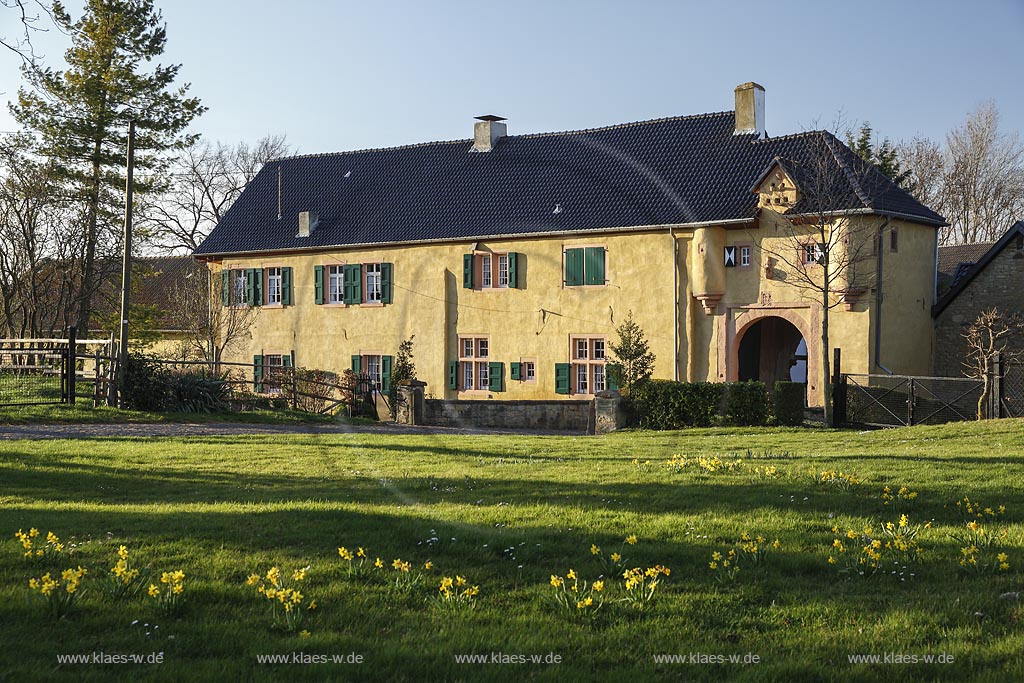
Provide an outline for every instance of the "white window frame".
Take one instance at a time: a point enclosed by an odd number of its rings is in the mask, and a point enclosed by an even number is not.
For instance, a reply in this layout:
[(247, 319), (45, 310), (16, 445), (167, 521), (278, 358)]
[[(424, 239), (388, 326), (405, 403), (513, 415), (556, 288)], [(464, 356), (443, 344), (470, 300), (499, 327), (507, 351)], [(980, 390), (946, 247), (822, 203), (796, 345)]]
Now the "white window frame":
[(268, 394), (282, 394), (282, 388), (273, 382), (272, 378), (274, 374), (282, 370), (284, 366), (283, 362), (284, 354), (264, 354), (262, 364), (262, 373), (263, 393)]
[(344, 270), (342, 265), (332, 265), (328, 267), (328, 303), (333, 304), (340, 304), (344, 303)]
[(481, 288), (492, 288), (492, 264), (490, 255), (485, 255), (480, 258), (481, 270)]
[(802, 244), (802, 261), (803, 265), (818, 265), (823, 255), (823, 252), (819, 243), (815, 242), (806, 242)]
[(576, 393), (583, 394), (589, 394), (589, 384), (590, 366), (586, 363), (577, 363), (579, 364), (574, 364)]
[(489, 365), (488, 361), (478, 361), (476, 369), (477, 381), (477, 389), (481, 391), (486, 391), (490, 389), (489, 379), (490, 381)]
[(607, 389), (607, 338), (602, 335), (572, 335), (570, 350), (571, 378), (571, 390), (573, 394), (592, 395)]
[(489, 337), (483, 336), (461, 336), (458, 342), (459, 355), (460, 391), (489, 391)]
[(379, 262), (363, 264), (364, 293), (363, 300), (366, 303), (380, 303), (382, 294), (382, 286), (381, 264)]
[(497, 254), (498, 265), (497, 270), (497, 288), (507, 288), (509, 283), (508, 258), (508, 253), (503, 254)]
[(238, 306), (243, 306), (248, 305), (246, 294), (247, 285), (246, 280), (246, 271), (243, 269), (230, 271), (234, 283), (232, 304)]
[(282, 288), (283, 284), (282, 275), (282, 269), (279, 267), (270, 267), (265, 269), (266, 277), (266, 304), (271, 306), (276, 305), (282, 305)]
[(382, 385), (382, 355), (371, 354), (362, 356), (361, 366), (363, 369), (361, 373), (366, 375), (371, 381), (373, 388), (379, 389)]
[(739, 248), (740, 252), (739, 267), (749, 267), (751, 263), (752, 248), (748, 245), (741, 245)]

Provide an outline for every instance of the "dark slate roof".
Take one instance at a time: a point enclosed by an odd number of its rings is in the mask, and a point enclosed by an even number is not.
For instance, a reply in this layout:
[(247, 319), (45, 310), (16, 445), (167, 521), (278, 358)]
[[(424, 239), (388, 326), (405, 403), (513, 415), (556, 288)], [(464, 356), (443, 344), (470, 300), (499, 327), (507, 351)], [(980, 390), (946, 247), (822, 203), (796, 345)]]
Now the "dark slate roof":
[[(938, 316), (974, 279), (997, 255), (1012, 242), (1019, 238), (1024, 238), (1024, 219), (1013, 225), (998, 241), (990, 245), (988, 249), (966, 273), (957, 278), (949, 290), (943, 295), (939, 299), (933, 307), (932, 312), (933, 316)], [(974, 246), (976, 245), (958, 245), (962, 247)], [(940, 255), (943, 248), (940, 246)]]
[(951, 281), (955, 279), (960, 264), (974, 264), (990, 249), (994, 242), (982, 242), (978, 243), (940, 246), (938, 250), (938, 256), (937, 267), (940, 277), (947, 278)]
[[(270, 162), (259, 173), (194, 254), (211, 255), (354, 245), (478, 238), (753, 219), (757, 214), (757, 196), (750, 191), (751, 184), (777, 158), (787, 159), (787, 168), (800, 167), (824, 140), (850, 172), (848, 178), (858, 177), (864, 163), (833, 135), (816, 132), (759, 140), (753, 135), (734, 135), (734, 112), (654, 120), (581, 131), (507, 136), (498, 140), (492, 152), (471, 154), (471, 139), (394, 148), (292, 157)], [(943, 219), (870, 167), (863, 173), (869, 182), (846, 188), (846, 209), (859, 208), (901, 215), (927, 224), (943, 225)], [(309, 238), (296, 238), (299, 211), (315, 211), (320, 223)]]

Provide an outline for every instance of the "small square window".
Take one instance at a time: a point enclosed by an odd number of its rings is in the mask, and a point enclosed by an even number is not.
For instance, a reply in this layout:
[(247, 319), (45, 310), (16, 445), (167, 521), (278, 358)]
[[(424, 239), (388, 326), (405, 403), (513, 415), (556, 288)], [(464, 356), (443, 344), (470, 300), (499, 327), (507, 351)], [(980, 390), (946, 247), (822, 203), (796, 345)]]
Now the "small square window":
[(588, 358), (588, 339), (576, 339), (576, 359), (584, 360)]
[(747, 246), (741, 246), (740, 249), (740, 267), (749, 267), (751, 263), (751, 247)]
[(605, 343), (603, 339), (593, 339), (593, 349), (592, 358), (595, 360), (603, 360), (605, 357)]
[(462, 357), (473, 357), (474, 353), (474, 339), (462, 339)]
[(489, 341), (486, 339), (477, 339), (477, 357), (482, 358), (487, 358), (489, 354)]
[(531, 361), (523, 363), (523, 376), (525, 381), (530, 382), (536, 380), (536, 369), (535, 362)]

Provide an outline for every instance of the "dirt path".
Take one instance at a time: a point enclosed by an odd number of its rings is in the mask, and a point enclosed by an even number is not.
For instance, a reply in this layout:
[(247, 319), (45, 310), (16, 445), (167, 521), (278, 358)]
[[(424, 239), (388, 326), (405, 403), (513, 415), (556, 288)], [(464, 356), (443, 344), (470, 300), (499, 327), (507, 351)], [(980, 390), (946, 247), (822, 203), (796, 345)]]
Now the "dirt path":
[(0, 440), (29, 439), (73, 439), (119, 437), (142, 438), (152, 437), (302, 434), (332, 435), (354, 433), (405, 434), (431, 434), (435, 435), (466, 434), (492, 435), (499, 434), (544, 435), (581, 435), (573, 432), (566, 432), (531, 430), (497, 430), (407, 426), (388, 423), (369, 425), (322, 424), (290, 425), (235, 423), (144, 423), (140, 424), (56, 424), (0, 425)]

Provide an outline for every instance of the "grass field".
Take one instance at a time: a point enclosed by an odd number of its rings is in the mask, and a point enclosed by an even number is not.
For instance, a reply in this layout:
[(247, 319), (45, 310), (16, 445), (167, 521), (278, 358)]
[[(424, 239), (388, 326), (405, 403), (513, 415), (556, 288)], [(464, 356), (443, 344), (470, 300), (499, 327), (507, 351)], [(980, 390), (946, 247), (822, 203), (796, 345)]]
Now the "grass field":
[[(348, 435), (126, 440), (0, 442), (0, 643), (0, 680), (290, 680), (454, 681), (533, 680), (956, 681), (1024, 681), (1022, 603), (999, 596), (1023, 589), (1024, 544), (1022, 540), (1024, 421), (1006, 421), (869, 432), (736, 428), (667, 433), (624, 432), (602, 437)], [(48, 567), (25, 559), (14, 532), (32, 527), (53, 532), (76, 549), (50, 568), (88, 567), (80, 600), (69, 617), (49, 621), (27, 582)], [(902, 512), (920, 529), (921, 562), (867, 576), (840, 574), (845, 558), (833, 546), (838, 536), (855, 557), (862, 541), (845, 537), (846, 530), (898, 522)], [(136, 565), (184, 572), (184, 603), (177, 616), (162, 616), (147, 596), (115, 603), (98, 588), (124, 543)], [(286, 573), (310, 565), (302, 592), (309, 637), (271, 629), (269, 605), (246, 580), (277, 565)], [(961, 572), (962, 544), (950, 537), (967, 529), (955, 503), (966, 496), (993, 510), (981, 522), (998, 546), (977, 553), (982, 565), (1004, 550), (1009, 570), (978, 576)], [(605, 572), (604, 606), (592, 620), (550, 604), (552, 574), (565, 577), (570, 567), (589, 582)], [(668, 566), (650, 609), (641, 613), (620, 602), (625, 588), (600, 562), (617, 550), (628, 567)], [(745, 533), (781, 543), (756, 564), (744, 558), (733, 582), (708, 566), (714, 552), (728, 553)], [(457, 575), (480, 587), (474, 608), (446, 611), (427, 603), (443, 577)], [(58, 654), (164, 654), (161, 664), (58, 664)], [(362, 656), (362, 663), (259, 664), (258, 656), (295, 653)], [(850, 664), (850, 654), (953, 656), (946, 664)], [(456, 654), (557, 655), (561, 663), (456, 663)], [(656, 663), (657, 654), (757, 655), (759, 663)], [(382, 558), (385, 568), (349, 578), (338, 546)], [(707, 473), (691, 460), (676, 469), (665, 464), (676, 455), (742, 460)], [(908, 486), (917, 498), (883, 506), (884, 487)], [(408, 590), (393, 587), (394, 579), (423, 575), (422, 583)], [(409, 575), (390, 567), (396, 558), (411, 562)], [(837, 471), (835, 483), (821, 483), (821, 471)], [(837, 472), (855, 475), (857, 483), (844, 485)]]
[[(306, 412), (289, 410), (267, 410), (239, 412), (197, 413), (149, 412), (117, 409), (104, 406), (93, 408), (91, 401), (81, 399), (73, 406), (58, 404), (0, 406), (0, 425), (45, 424), (140, 424), (166, 422), (213, 423), (220, 422), (274, 424), (318, 424), (337, 423), (340, 418)], [(366, 420), (351, 417), (350, 422), (360, 423)]]

